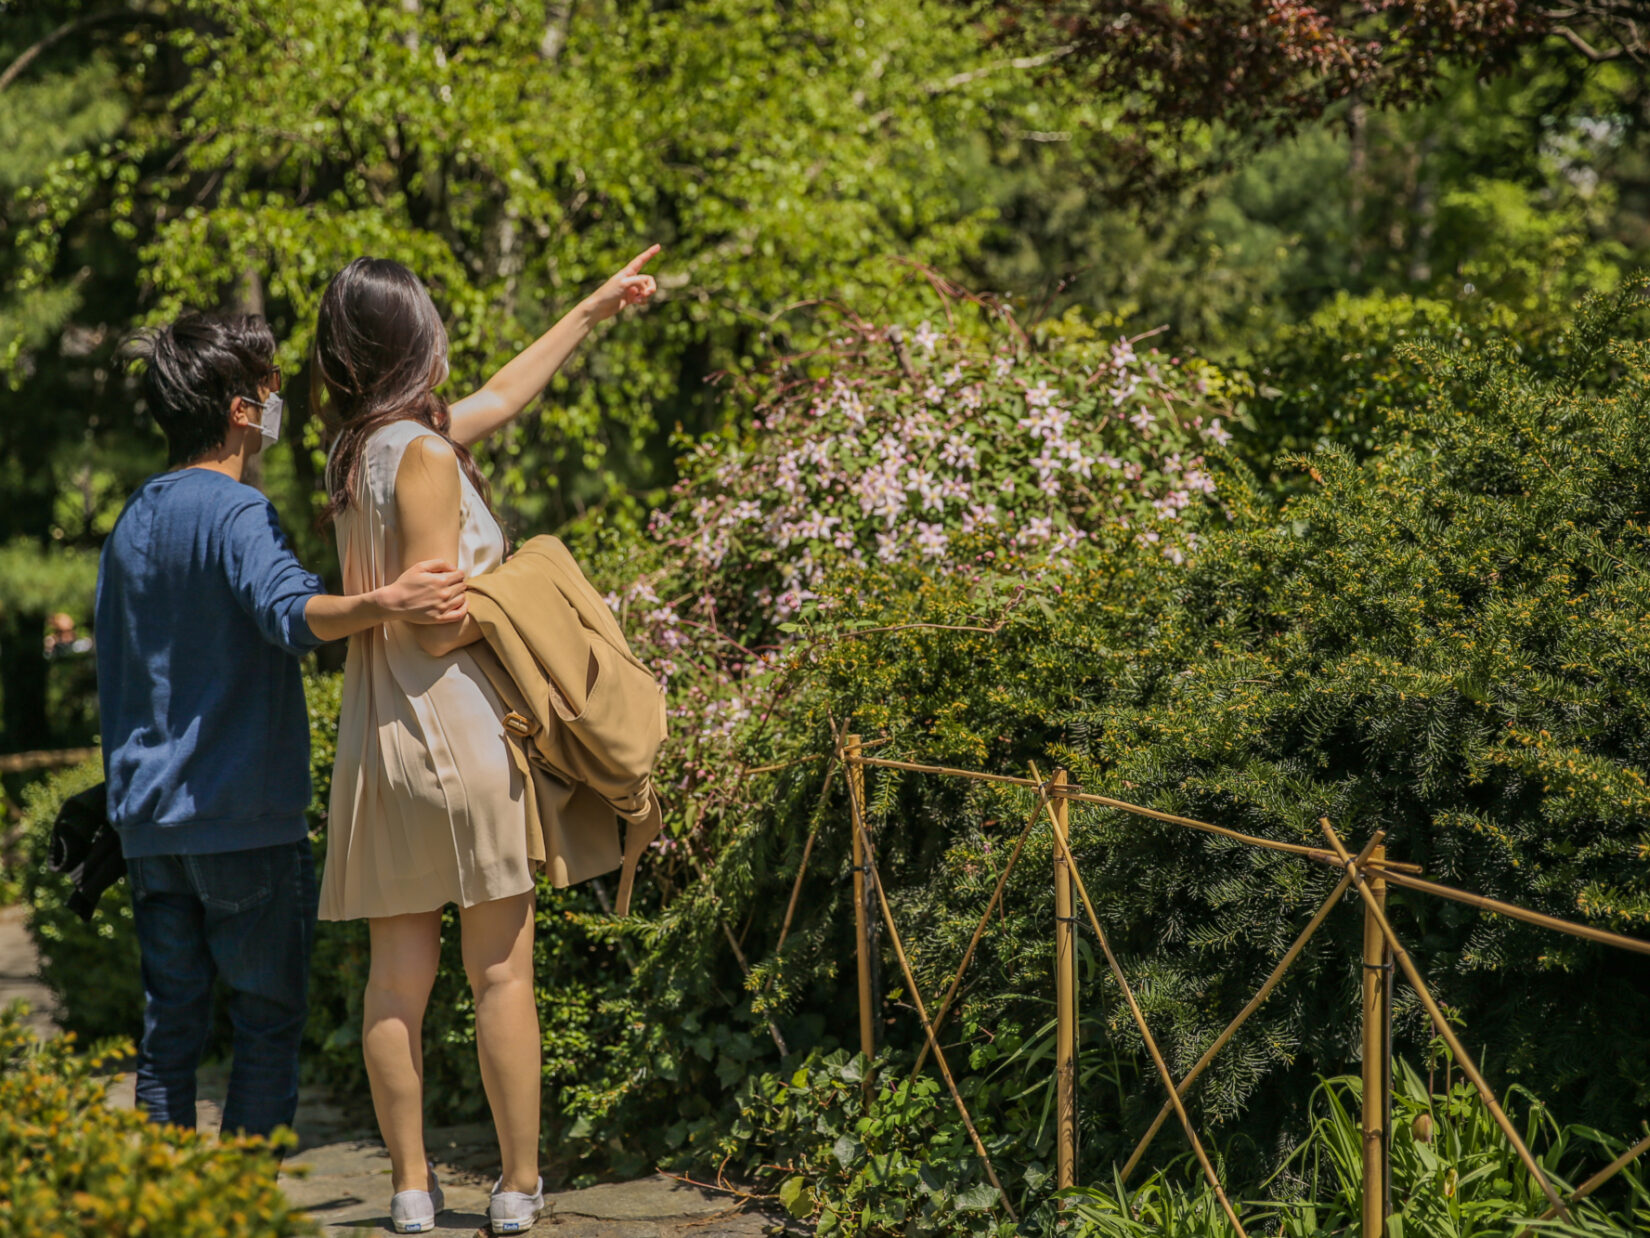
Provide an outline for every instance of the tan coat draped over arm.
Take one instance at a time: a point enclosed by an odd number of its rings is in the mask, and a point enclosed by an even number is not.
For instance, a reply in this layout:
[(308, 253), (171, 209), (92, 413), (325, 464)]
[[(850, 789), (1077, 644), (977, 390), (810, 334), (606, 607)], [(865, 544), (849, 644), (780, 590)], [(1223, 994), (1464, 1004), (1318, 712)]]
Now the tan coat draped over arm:
[[(469, 612), (481, 628), (486, 648), (476, 649), (476, 660), (510, 710), (504, 723), (516, 741), (511, 751), (527, 778), (530, 793), (529, 856), (546, 864), (555, 885), (562, 887), (623, 867), (615, 912), (627, 915), (637, 862), (663, 825), (651, 772), (666, 731), (664, 692), (650, 671), (632, 654), (614, 615), (585, 577), (559, 538), (536, 536), (498, 568), (469, 582)], [(621, 848), (619, 820), (627, 825)]]

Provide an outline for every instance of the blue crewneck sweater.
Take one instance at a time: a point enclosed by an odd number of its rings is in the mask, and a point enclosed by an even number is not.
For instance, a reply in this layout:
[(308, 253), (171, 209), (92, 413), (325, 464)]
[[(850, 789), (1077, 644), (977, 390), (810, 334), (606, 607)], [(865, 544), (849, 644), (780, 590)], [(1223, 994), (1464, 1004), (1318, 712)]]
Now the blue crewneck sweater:
[(297, 841), (305, 836), (310, 787), (308, 722), (299, 658), (320, 643), (304, 620), (305, 605), (324, 585), (297, 561), (280, 529), (273, 506), (258, 490), (209, 469), (188, 468), (153, 476), (131, 496), (103, 549), (98, 580), (95, 622), (101, 725), (109, 812), (126, 856), (221, 853)]

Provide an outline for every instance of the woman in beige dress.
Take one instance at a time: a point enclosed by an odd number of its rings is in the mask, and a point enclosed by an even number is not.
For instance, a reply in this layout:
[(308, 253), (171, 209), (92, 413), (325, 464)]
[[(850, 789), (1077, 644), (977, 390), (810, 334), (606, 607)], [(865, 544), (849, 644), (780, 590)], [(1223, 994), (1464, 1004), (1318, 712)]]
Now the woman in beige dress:
[[(531, 1226), (543, 1201), (539, 1173), (540, 1039), (532, 976), (533, 886), (523, 788), (506, 746), (502, 704), (466, 648), (481, 638), (473, 618), (438, 625), (386, 624), (350, 639), (319, 914), (324, 919), (368, 919), (372, 952), (363, 1011), (363, 1048), (376, 1114), (392, 1161), (392, 1219), (398, 1232), (432, 1230), (442, 1197), (428, 1169), (423, 1141), (421, 1020), (437, 971), (442, 908), (458, 904), (464, 965), (473, 990), (480, 1069), (499, 1138), (502, 1166), (489, 1214), (494, 1233), (517, 1233)], [(410, 269), (388, 259), (356, 259), (332, 280), (320, 307), (314, 358), (317, 394), (333, 439), (327, 481), (346, 591), (361, 592), (393, 581), (408, 564), (444, 557), (471, 578), (499, 565), (508, 548), (468, 448), (509, 423), (539, 393), (594, 324), (652, 296), (655, 281), (640, 271), (657, 246), (647, 250), (469, 396), (449, 406), (436, 391), (448, 374), (446, 333), (427, 291)]]

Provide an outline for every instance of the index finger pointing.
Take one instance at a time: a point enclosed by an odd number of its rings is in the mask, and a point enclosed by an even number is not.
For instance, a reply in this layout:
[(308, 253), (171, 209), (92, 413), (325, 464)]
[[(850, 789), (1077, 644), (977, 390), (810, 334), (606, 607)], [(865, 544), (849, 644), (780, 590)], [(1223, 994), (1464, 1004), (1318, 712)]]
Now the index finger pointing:
[(660, 251), (661, 246), (657, 242), (632, 260), (624, 269), (625, 274), (635, 274)]

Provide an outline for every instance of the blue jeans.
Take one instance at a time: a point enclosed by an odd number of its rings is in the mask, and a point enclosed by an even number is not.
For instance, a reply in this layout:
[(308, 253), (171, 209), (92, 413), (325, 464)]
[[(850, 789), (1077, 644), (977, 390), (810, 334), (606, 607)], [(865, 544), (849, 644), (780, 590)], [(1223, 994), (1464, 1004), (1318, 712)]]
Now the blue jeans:
[(136, 857), (127, 862), (146, 1003), (136, 1082), (136, 1099), (153, 1122), (196, 1126), (196, 1075), (210, 1026), (213, 982), (221, 975), (229, 991), (228, 1011), (233, 1031), (233, 1062), (223, 1118), (223, 1131), (263, 1135), (292, 1122), (296, 1110), (300, 1043), (307, 1012), (307, 989), (317, 903), (313, 856), (309, 841), (218, 854)]

